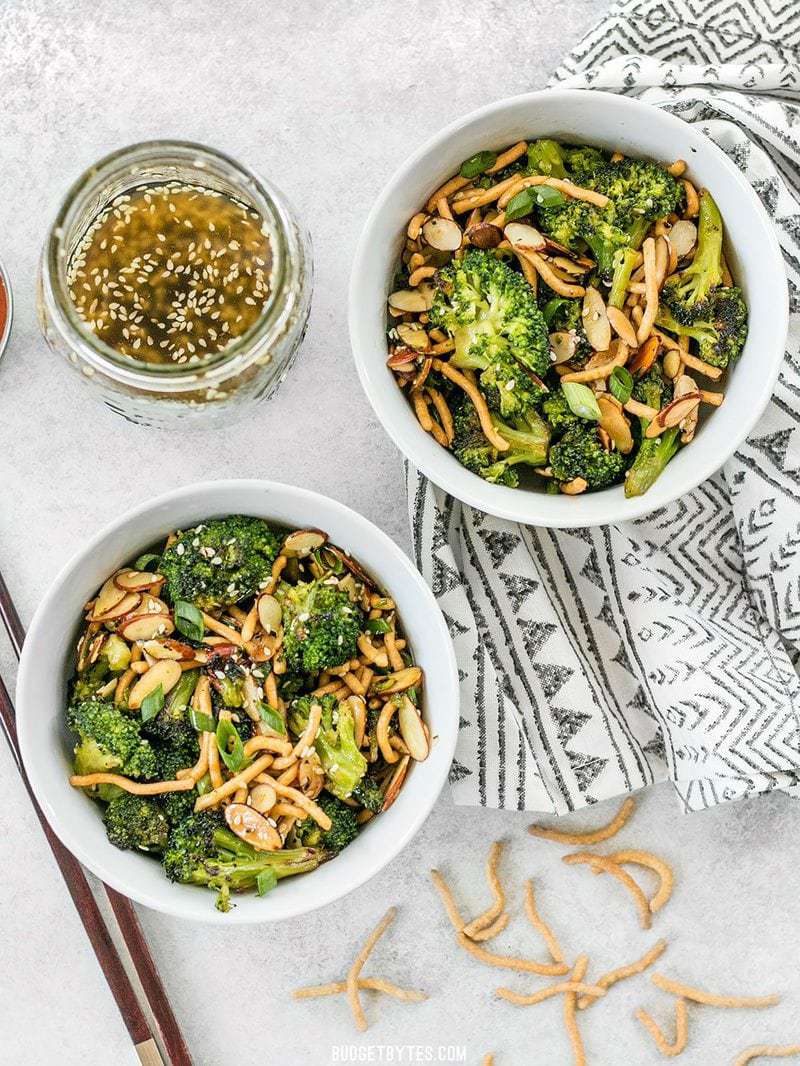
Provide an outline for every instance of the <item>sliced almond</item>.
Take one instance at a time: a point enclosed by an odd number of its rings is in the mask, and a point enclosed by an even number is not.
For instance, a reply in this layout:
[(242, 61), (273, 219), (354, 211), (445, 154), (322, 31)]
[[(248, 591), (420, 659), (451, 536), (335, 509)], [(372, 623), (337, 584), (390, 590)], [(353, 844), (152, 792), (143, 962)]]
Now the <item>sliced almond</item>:
[(400, 704), (398, 712), (398, 723), (400, 734), (411, 756), (417, 761), (424, 761), (429, 753), (428, 742), (421, 718), (417, 709), (408, 697), (404, 696)]
[(433, 303), (433, 290), (431, 286), (423, 283), (414, 289), (397, 290), (388, 297), (389, 306), (394, 309), (403, 312), (421, 313), (430, 309)]
[(665, 353), (662, 364), (664, 373), (668, 378), (673, 379), (679, 374), (681, 366), (680, 352), (676, 349), (670, 349)]
[(408, 667), (393, 673), (375, 678), (371, 686), (371, 692), (381, 694), (391, 694), (401, 692), (418, 684), (422, 676), (422, 670), (418, 667)]
[(178, 649), (169, 647), (166, 644), (156, 640), (149, 640), (142, 643), (142, 649), (146, 655), (150, 656), (153, 660), (166, 660), (179, 661), (184, 657)]
[(265, 784), (259, 784), (251, 789), (247, 801), (248, 805), (261, 814), (267, 814), (277, 801), (277, 795), (272, 786)]
[(609, 306), (606, 311), (610, 325), (617, 334), (629, 347), (633, 349), (637, 347), (638, 343), (636, 332), (632, 324), (623, 311), (617, 308)]
[(106, 641), (107, 633), (99, 633), (90, 644), (87, 655), (88, 663), (92, 664), (96, 662), (100, 655), (102, 648)]
[(163, 584), (165, 578), (161, 575), (154, 573), (143, 571), (130, 570), (121, 570), (114, 578), (114, 582), (118, 588), (128, 591), (139, 591)]
[(645, 433), (646, 438), (656, 438), (667, 429), (678, 425), (697, 408), (701, 400), (699, 391), (674, 400), (659, 411), (657, 415), (649, 425)]
[(697, 241), (697, 228), (694, 222), (687, 219), (677, 221), (668, 232), (668, 240), (674, 249), (677, 259), (680, 260), (689, 254), (695, 246)]
[(174, 624), (169, 614), (141, 614), (128, 616), (118, 627), (119, 634), (131, 641), (142, 641), (151, 640), (161, 636), (169, 636), (174, 630)]
[(122, 592), (122, 597), (110, 608), (99, 614), (97, 608), (100, 601), (100, 596), (91, 616), (91, 621), (108, 621), (119, 618), (130, 613), (139, 606), (142, 598), (139, 594), (134, 592), (126, 593), (122, 590), (117, 590)]
[(673, 390), (674, 400), (698, 391), (697, 383), (690, 375), (683, 373), (678, 376), (674, 383)]
[(328, 536), (320, 530), (309, 529), (296, 531), (288, 535), (283, 544), (282, 553), (289, 557), (304, 558), (325, 544)]
[(520, 222), (512, 222), (505, 226), (504, 233), (512, 247), (521, 251), (539, 251), (545, 248), (546, 241), (543, 235), (531, 225)]
[(266, 851), (273, 851), (278, 850), (284, 845), (277, 831), (267, 820), (263, 815), (253, 808), (245, 804), (231, 803), (225, 808), (225, 818), (229, 828), (234, 834), (257, 850)]
[(282, 621), (282, 609), (277, 599), (273, 596), (269, 594), (264, 594), (259, 597), (257, 606), (259, 621), (263, 629), (268, 633), (277, 633), (281, 627)]
[(611, 328), (605, 304), (598, 290), (589, 285), (586, 290), (583, 300), (582, 313), (582, 322), (586, 336), (594, 350), (599, 352), (608, 350), (611, 342)]
[(549, 335), (549, 342), (551, 350), (554, 356), (554, 365), (558, 365), (569, 361), (574, 357), (577, 347), (577, 339), (573, 331), (555, 331)]
[(660, 341), (658, 335), (651, 335), (639, 348), (635, 353), (628, 365), (628, 369), (631, 374), (642, 373), (646, 373), (653, 364), (656, 358), (659, 348)]
[(560, 484), (560, 492), (569, 495), (577, 495), (583, 493), (588, 487), (587, 481), (581, 477), (576, 477), (570, 481)]
[(427, 350), (430, 346), (430, 341), (427, 332), (422, 328), (411, 323), (402, 322), (396, 326), (397, 334), (406, 346), (417, 351), (422, 351)]
[(476, 247), (482, 250), (488, 250), (497, 247), (501, 242), (503, 238), (503, 232), (499, 227), (489, 222), (481, 222), (467, 228), (465, 235), (469, 242)]
[(412, 373), (416, 370), (416, 361), (419, 353), (415, 350), (406, 346), (401, 346), (392, 351), (387, 360), (387, 366), (395, 372)]
[(463, 236), (460, 226), (454, 220), (443, 217), (436, 217), (428, 220), (422, 227), (422, 237), (426, 243), (437, 250), (451, 252), (461, 247)]
[(604, 393), (595, 397), (601, 413), (600, 426), (609, 436), (620, 453), (629, 454), (634, 444), (629, 424), (622, 410), (622, 406), (618, 400), (608, 393)]
[(181, 670), (176, 662), (168, 660), (162, 660), (157, 662), (138, 678), (129, 695), (128, 704), (131, 709), (138, 709), (145, 698), (161, 686), (164, 696), (171, 690), (181, 677)]
[(100, 590), (94, 604), (92, 612), (92, 617), (101, 617), (114, 608), (125, 597), (125, 591), (115, 583), (115, 576), (111, 576), (104, 584)]
[(410, 760), (410, 755), (404, 755), (397, 764), (385, 791), (384, 800), (382, 809), (384, 812), (389, 809), (396, 799), (402, 786), (407, 773), (408, 767)]

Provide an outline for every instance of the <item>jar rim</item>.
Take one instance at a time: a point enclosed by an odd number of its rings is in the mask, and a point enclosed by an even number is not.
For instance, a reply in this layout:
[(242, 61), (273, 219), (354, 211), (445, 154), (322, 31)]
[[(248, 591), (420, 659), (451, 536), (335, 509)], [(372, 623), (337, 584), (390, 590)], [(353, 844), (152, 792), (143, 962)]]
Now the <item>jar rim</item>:
[[(45, 286), (52, 298), (54, 317), (60, 330), (69, 332), (68, 342), (79, 345), (81, 359), (96, 370), (135, 387), (197, 388), (199, 380), (211, 384), (215, 376), (226, 376), (236, 369), (236, 363), (247, 363), (255, 347), (262, 352), (273, 336), (280, 332), (294, 302), (291, 294), (283, 300), (291, 275), (287, 238), (291, 224), (283, 203), (266, 181), (223, 151), (195, 142), (178, 140), (152, 140), (131, 144), (106, 155), (82, 172), (69, 188), (47, 235), (43, 253)], [(243, 333), (221, 350), (187, 364), (147, 363), (117, 351), (92, 332), (78, 313), (68, 290), (66, 235), (80, 207), (128, 168), (135, 176), (135, 166), (156, 163), (165, 156), (171, 161), (191, 164), (198, 171), (215, 169), (217, 175), (244, 186), (269, 226), (272, 246), (272, 285), (268, 300), (255, 322)]]

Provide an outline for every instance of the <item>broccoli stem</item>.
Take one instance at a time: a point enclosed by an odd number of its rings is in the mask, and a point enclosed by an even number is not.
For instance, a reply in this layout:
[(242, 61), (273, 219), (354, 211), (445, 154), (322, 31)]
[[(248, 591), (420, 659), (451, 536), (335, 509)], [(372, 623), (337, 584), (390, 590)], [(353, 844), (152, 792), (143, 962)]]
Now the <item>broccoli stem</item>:
[(692, 262), (685, 272), (685, 276), (696, 275), (710, 279), (707, 286), (709, 290), (721, 282), (721, 265), (723, 230), (722, 219), (718, 208), (711, 195), (706, 189), (700, 195), (697, 248)]
[[(679, 444), (678, 437), (680, 431), (679, 427), (672, 427), (656, 438), (643, 438), (640, 448), (633, 463), (627, 472), (624, 484), (624, 493), (627, 499), (643, 495), (656, 481), (678, 449)], [(643, 431), (649, 423), (642, 418)]]
[(627, 294), (627, 287), (629, 283), (631, 274), (637, 261), (637, 254), (635, 250), (629, 248), (617, 252), (614, 260), (615, 264), (610, 293), (608, 299), (608, 305), (619, 309), (623, 307)]

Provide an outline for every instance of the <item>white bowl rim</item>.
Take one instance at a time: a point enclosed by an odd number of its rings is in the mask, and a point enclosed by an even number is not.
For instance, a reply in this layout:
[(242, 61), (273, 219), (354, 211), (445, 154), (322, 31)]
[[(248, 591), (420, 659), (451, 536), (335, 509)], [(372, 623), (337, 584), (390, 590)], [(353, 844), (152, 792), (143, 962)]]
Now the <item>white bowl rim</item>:
[[(457, 739), (459, 698), (457, 665), (452, 640), (433, 593), (404, 551), (383, 531), (349, 506), (315, 491), (265, 479), (222, 479), (193, 483), (145, 500), (103, 527), (61, 567), (35, 611), (23, 645), (16, 685), (17, 727), (19, 746), (28, 780), (47, 822), (67, 849), (101, 881), (140, 904), (175, 918), (225, 926), (262, 924), (302, 916), (353, 892), (382, 870), (408, 844), (429, 815), (447, 779)], [(136, 522), (137, 518), (155, 509), (210, 491), (242, 489), (284, 493), (296, 499), (299, 509), (321, 501), (378, 542), (406, 574), (430, 609), (431, 625), (438, 629), (447, 658), (441, 663), (442, 676), (448, 678), (454, 713), (437, 726), (437, 747), (441, 765), (438, 777), (426, 784), (426, 799), (414, 809), (402, 832), (385, 842), (385, 849), (376, 862), (348, 880), (342, 891), (332, 890), (305, 904), (294, 906), (284, 905), (278, 915), (265, 908), (262, 914), (236, 907), (223, 914), (216, 910), (210, 892), (205, 894), (207, 906), (188, 916), (180, 905), (178, 891), (160, 896), (137, 890), (135, 895), (101, 855), (91, 851), (49, 800), (46, 778), (38, 758), (33, 757), (27, 725), (31, 676), (36, 667), (32, 659), (49, 607), (67, 585), (73, 571), (111, 534)], [(172, 889), (194, 888), (166, 882)], [(302, 878), (313, 878), (313, 871)]]
[[(503, 98), (468, 112), (430, 137), (392, 173), (367, 216), (353, 259), (348, 296), (350, 345), (361, 384), (378, 420), (409, 461), (438, 486), (461, 501), (481, 511), (511, 521), (553, 528), (574, 528), (635, 520), (673, 502), (709, 478), (727, 462), (757, 423), (772, 396), (784, 355), (789, 321), (789, 299), (786, 269), (777, 235), (764, 206), (751, 185), (727, 155), (692, 123), (687, 123), (671, 113), (639, 99), (593, 89), (570, 89), (550, 88)], [(681, 129), (687, 140), (699, 139), (741, 190), (761, 224), (767, 245), (762, 254), (771, 257), (783, 280), (780, 304), (775, 306), (772, 328), (777, 353), (772, 367), (753, 394), (754, 401), (747, 416), (741, 419), (738, 429), (730, 434), (724, 459), (699, 455), (690, 475), (685, 475), (677, 488), (666, 490), (658, 481), (644, 496), (624, 501), (624, 515), (612, 489), (591, 494), (592, 514), (587, 516), (579, 498), (570, 497), (573, 510), (555, 519), (548, 511), (548, 501), (555, 499), (543, 493), (490, 485), (466, 469), (451, 471), (446, 478), (419, 446), (426, 434), (417, 426), (392, 420), (385, 412), (379, 390), (375, 388), (369, 365), (377, 356), (367, 337), (362, 338), (360, 319), (361, 295), (360, 290), (374, 225), (394, 195), (428, 153), (475, 122), (503, 113), (507, 108), (553, 100), (579, 106), (588, 97), (601, 98), (604, 106), (622, 111), (656, 113), (659, 122)]]

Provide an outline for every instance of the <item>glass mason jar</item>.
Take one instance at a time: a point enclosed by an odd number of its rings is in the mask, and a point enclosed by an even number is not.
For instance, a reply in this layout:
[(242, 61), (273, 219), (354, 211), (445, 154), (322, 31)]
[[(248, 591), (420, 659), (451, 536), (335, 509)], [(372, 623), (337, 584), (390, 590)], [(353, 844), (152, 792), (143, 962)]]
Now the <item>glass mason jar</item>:
[[(155, 141), (133, 145), (109, 155), (87, 170), (70, 188), (45, 242), (40, 265), (38, 295), (39, 322), (51, 350), (67, 359), (110, 408), (135, 423), (150, 425), (229, 423), (253, 403), (272, 396), (287, 373), (305, 332), (310, 308), (313, 276), (310, 239), (280, 191), (229, 157), (213, 149), (189, 142)], [(145, 362), (114, 350), (86, 326), (70, 295), (67, 280), (71, 259), (92, 225), (118, 196), (167, 182), (205, 188), (233, 199), (261, 215), (272, 253), (270, 292), (259, 315), (250, 327), (221, 350), (183, 364)]]

